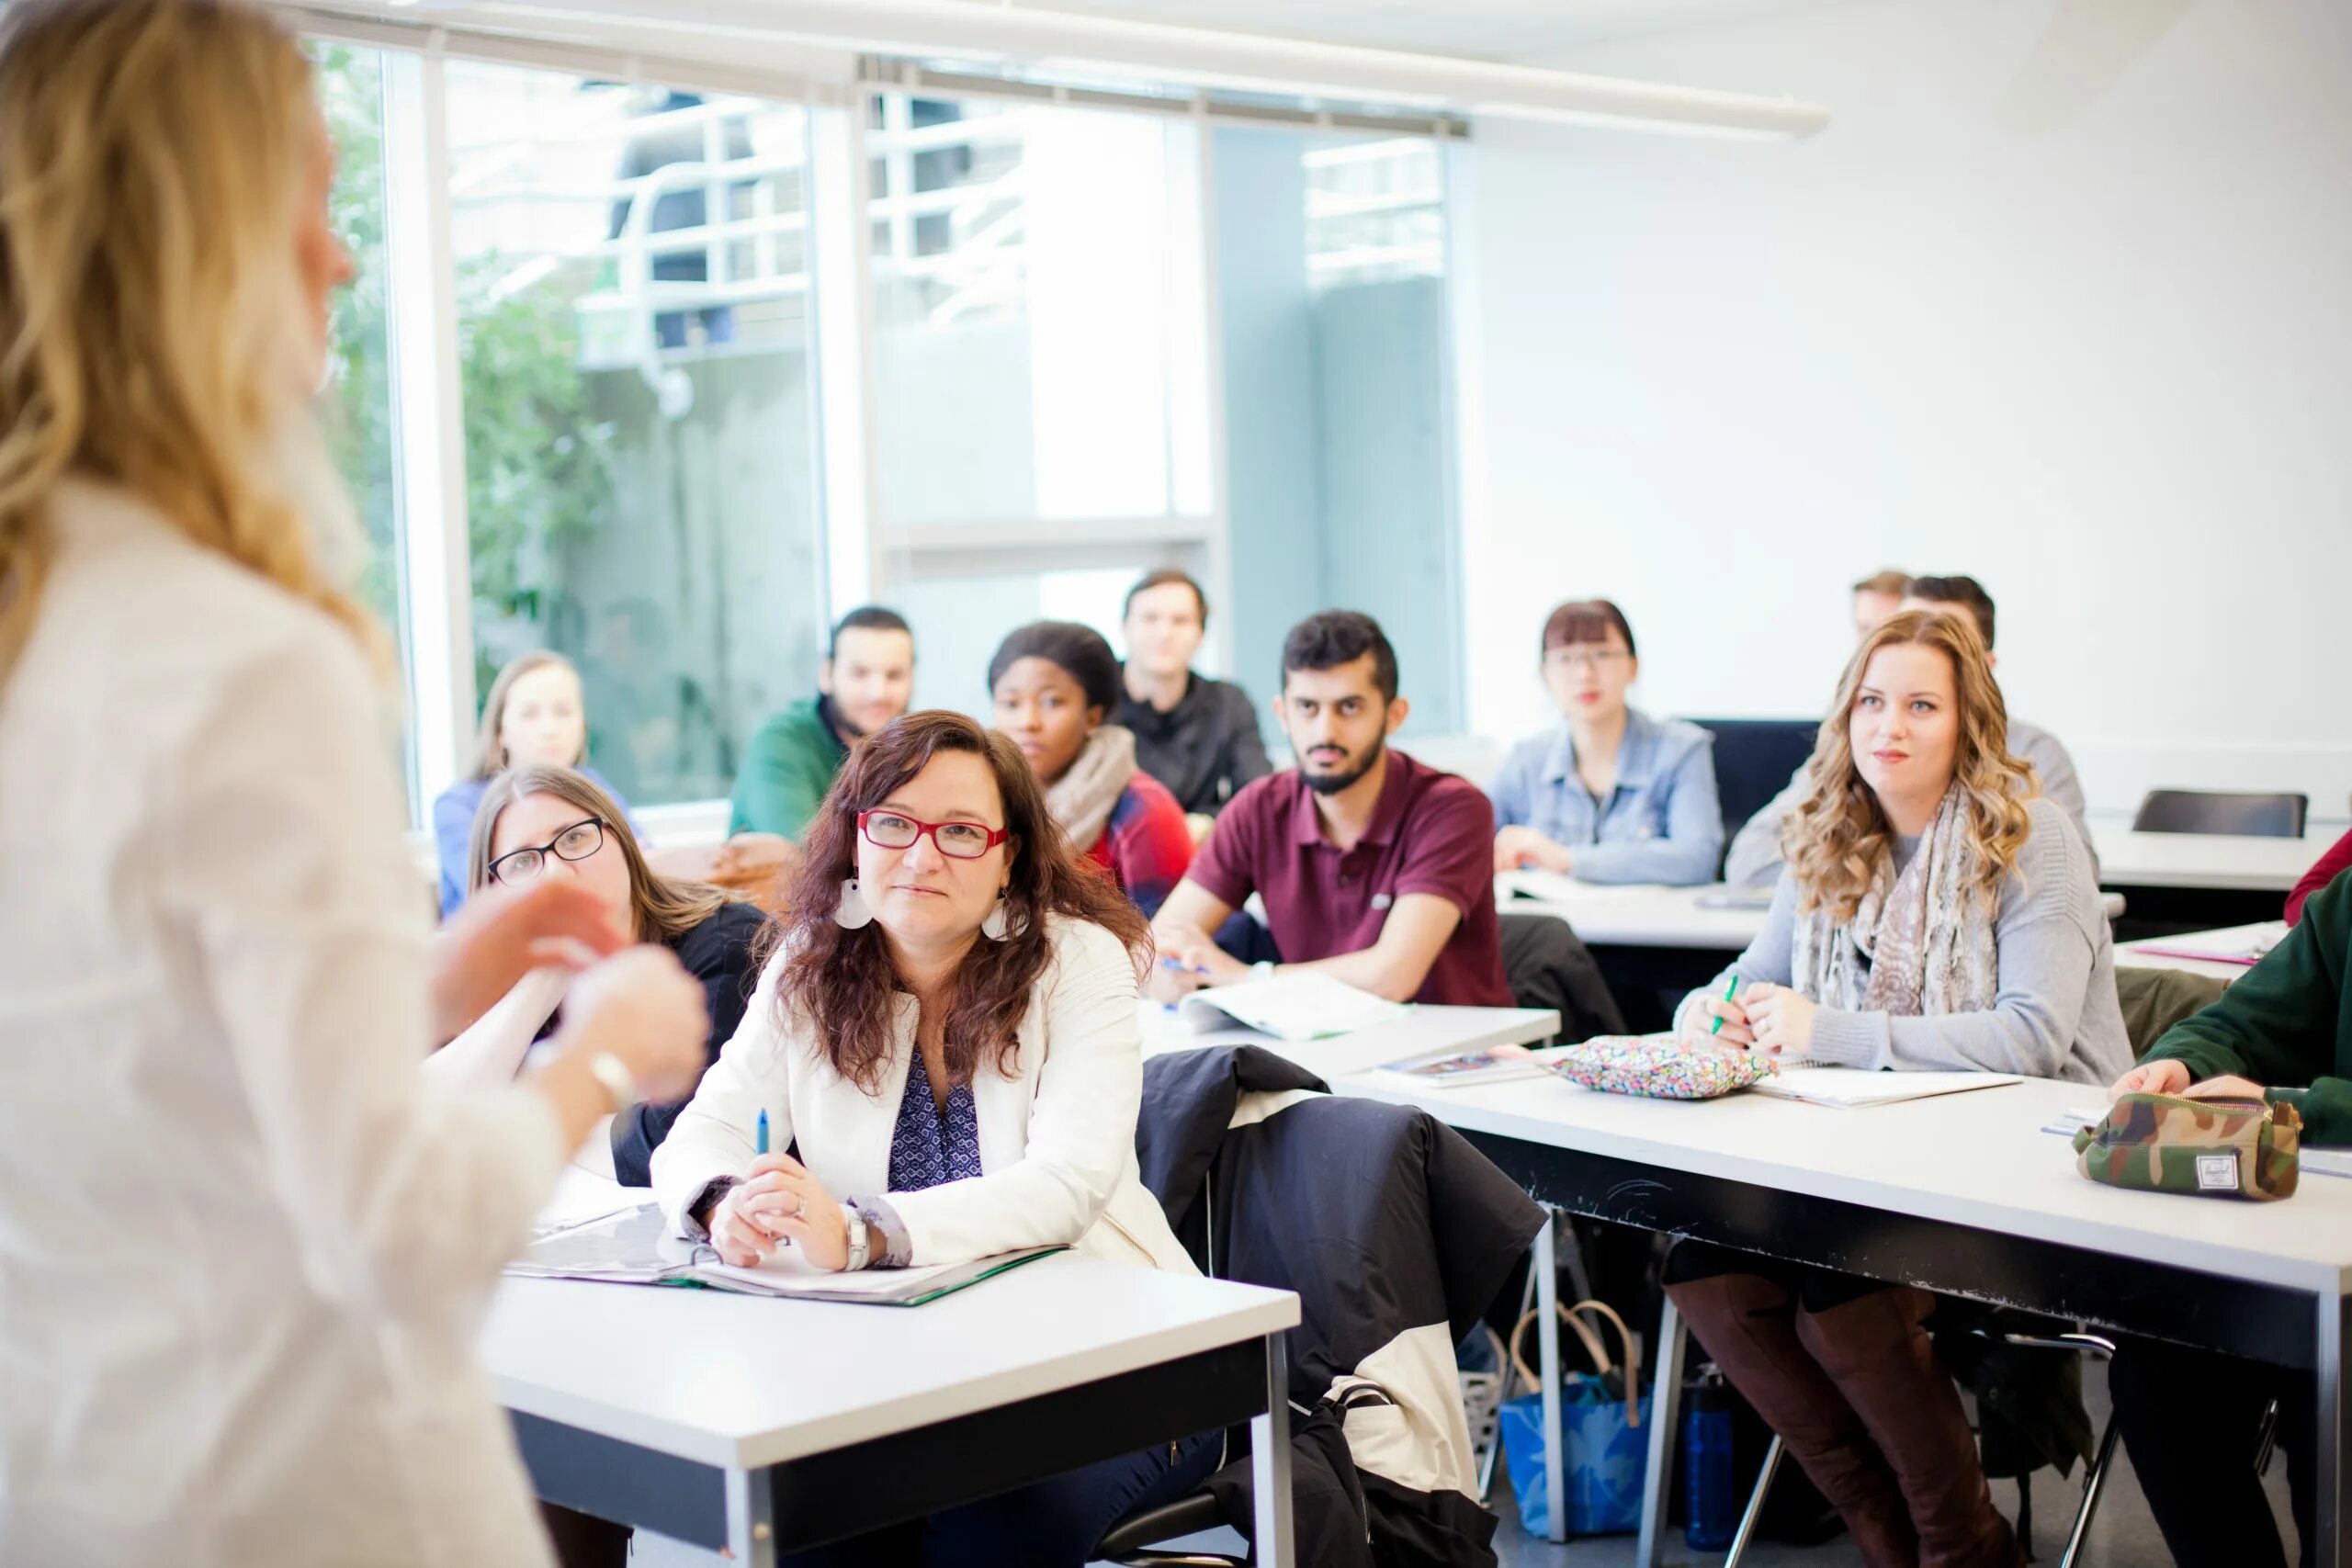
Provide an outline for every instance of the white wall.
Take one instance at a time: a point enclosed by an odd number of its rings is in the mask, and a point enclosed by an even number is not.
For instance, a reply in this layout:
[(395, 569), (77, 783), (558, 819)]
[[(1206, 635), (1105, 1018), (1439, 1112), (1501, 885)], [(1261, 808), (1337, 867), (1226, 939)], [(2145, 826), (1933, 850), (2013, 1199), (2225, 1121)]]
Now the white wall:
[(2305, 788), (2319, 817), (2342, 818), (2352, 783), (2352, 6), (2331, 0), (1880, 0), (1623, 43), (1544, 62), (1717, 87), (1787, 92), (1833, 107), (1833, 128), (1808, 142), (1767, 145), (1481, 125), (1465, 244), (1465, 372), (1473, 378), (1465, 553), (1473, 723), (1515, 736), (1548, 718), (1533, 672), (1540, 616), (1558, 598), (1608, 592), (1624, 604), (1645, 653), (1637, 703), (1686, 715), (1817, 712), (1849, 644), (1844, 584), (1881, 566), (1976, 573), (1999, 600), (2002, 678), (2014, 710), (2056, 731), (2076, 754), (2095, 808), (2128, 809), (2151, 784)]

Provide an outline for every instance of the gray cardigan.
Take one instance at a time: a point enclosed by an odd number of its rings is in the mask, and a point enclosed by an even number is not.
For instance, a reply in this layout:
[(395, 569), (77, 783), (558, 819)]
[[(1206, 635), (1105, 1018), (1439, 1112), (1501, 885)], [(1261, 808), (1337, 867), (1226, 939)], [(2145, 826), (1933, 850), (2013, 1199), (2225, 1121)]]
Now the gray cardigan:
[[(2112, 941), (2088, 852), (2064, 810), (2043, 797), (2028, 803), (2032, 827), (2014, 871), (2002, 884), (1996, 918), (1997, 994), (1990, 1010), (1918, 1018), (1820, 1009), (1806, 1059), (1815, 1064), (1905, 1070), (1984, 1070), (2106, 1085), (2132, 1066), (2133, 1058), (2117, 997)], [(1685, 999), (1677, 1015), (1677, 1027), (1709, 996), (1720, 997), (1730, 980), (1792, 985), (1793, 880), (1782, 874), (1764, 929), (1733, 965)]]

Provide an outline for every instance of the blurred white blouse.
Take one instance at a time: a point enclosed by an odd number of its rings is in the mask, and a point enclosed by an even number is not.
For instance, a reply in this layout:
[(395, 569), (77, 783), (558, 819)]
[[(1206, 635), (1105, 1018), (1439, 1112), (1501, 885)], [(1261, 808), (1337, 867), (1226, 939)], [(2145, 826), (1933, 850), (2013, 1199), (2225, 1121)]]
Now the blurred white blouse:
[(543, 1563), (548, 1557), (508, 1428), (475, 1357), (475, 1337), (501, 1263), (521, 1246), (563, 1158), (552, 1109), (529, 1090), (455, 1091), (426, 1078), (428, 899), (401, 845), (403, 818), (379, 692), (347, 636), (316, 611), (183, 537), (127, 493), (73, 481), (51, 509), (62, 547), (28, 645), (0, 692), (0, 1562), (34, 1564)]

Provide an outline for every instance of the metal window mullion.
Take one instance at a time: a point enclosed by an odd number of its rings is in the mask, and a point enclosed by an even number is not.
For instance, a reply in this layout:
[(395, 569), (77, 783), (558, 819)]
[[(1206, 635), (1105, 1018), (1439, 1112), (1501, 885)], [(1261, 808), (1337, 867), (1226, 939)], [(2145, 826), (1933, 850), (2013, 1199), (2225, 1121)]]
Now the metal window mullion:
[(443, 62), (433, 55), (388, 53), (383, 57), (385, 223), (394, 455), (408, 585), (415, 764), (420, 799), (430, 800), (464, 771), (475, 709), (469, 553), (455, 270), (450, 220), (447, 119)]
[(814, 386), (809, 401), (815, 421), (826, 547), (829, 620), (878, 596), (883, 580), (876, 553), (878, 476), (876, 428), (873, 258), (869, 154), (863, 107), (808, 106), (806, 201), (810, 220), (806, 264), (811, 279)]
[(1226, 361), (1223, 348), (1216, 189), (1215, 128), (1204, 117), (1194, 122), (1200, 126), (1196, 188), (1200, 209), (1195, 234), (1200, 250), (1204, 378), (1209, 403), (1206, 437), (1211, 507), (1204, 568), (1212, 603), (1223, 612), (1211, 615), (1206, 631), (1222, 671), (1228, 679), (1239, 675), (1233, 637), (1233, 564)]

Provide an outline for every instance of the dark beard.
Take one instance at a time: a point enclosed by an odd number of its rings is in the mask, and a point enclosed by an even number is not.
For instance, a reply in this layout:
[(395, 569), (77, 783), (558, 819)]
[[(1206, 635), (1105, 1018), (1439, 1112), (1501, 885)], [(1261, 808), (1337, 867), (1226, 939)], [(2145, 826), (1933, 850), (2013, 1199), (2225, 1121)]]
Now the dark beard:
[(1345, 773), (1323, 774), (1311, 772), (1302, 764), (1300, 771), (1302, 777), (1311, 791), (1318, 795), (1329, 796), (1344, 791), (1364, 778), (1374, 766), (1378, 764), (1385, 753), (1385, 739), (1376, 742), (1360, 763)]

